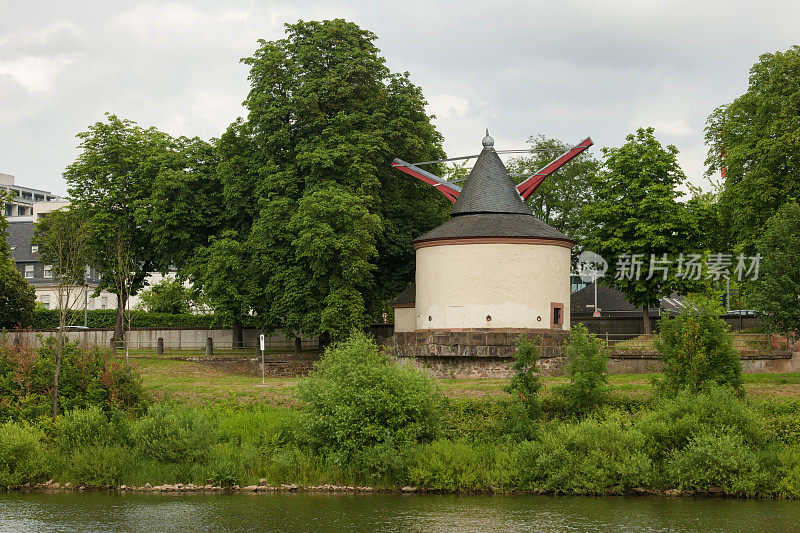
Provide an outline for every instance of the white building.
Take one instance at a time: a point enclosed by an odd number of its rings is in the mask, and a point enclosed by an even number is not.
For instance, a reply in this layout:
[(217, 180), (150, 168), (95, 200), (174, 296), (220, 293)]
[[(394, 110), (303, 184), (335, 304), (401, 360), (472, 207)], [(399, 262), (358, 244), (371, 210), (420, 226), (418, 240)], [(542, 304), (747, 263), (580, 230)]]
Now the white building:
[(453, 207), (450, 220), (412, 241), (416, 252), (416, 268), (415, 285), (402, 293), (393, 301), (396, 333), (435, 331), (443, 332), (537, 330), (541, 331), (568, 330), (570, 326), (570, 253), (575, 241), (535, 217), (520, 196), (512, 179), (493, 147), (493, 140), (487, 136), (483, 141), (484, 146)]

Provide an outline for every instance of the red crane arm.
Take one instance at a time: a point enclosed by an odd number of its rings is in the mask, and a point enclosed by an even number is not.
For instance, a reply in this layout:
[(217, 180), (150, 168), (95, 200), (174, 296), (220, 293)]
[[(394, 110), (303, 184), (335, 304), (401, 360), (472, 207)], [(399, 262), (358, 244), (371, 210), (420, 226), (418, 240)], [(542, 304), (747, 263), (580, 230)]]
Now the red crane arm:
[(523, 199), (527, 199), (549, 175), (594, 144), (589, 136), (585, 140), (565, 152), (560, 156), (539, 170), (529, 178), (517, 185), (517, 189)]
[(461, 190), (461, 187), (439, 177), (416, 166), (397, 158), (392, 161), (392, 166), (422, 181), (431, 185), (443, 194), (449, 200), (454, 203)]

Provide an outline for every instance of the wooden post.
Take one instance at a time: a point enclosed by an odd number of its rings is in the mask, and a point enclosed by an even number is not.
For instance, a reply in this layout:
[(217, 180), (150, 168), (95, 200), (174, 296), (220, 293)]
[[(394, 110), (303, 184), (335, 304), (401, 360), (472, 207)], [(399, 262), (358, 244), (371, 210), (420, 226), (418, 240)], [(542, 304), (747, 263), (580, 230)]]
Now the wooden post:
[(206, 347), (206, 353), (205, 351), (206, 356), (210, 356), (213, 355), (213, 340), (212, 336), (207, 338)]
[(163, 356), (164, 352), (164, 341), (163, 337), (158, 337), (157, 342), (157, 356)]

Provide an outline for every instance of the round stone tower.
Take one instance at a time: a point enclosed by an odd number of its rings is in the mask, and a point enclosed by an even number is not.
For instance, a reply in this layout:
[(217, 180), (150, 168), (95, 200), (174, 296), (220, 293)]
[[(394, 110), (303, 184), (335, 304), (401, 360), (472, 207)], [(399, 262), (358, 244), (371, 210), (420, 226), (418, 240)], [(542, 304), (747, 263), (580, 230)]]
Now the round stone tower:
[(570, 275), (570, 251), (575, 241), (536, 218), (520, 196), (510, 175), (493, 147), (494, 141), (487, 135), (483, 140), (483, 148), (453, 207), (450, 220), (413, 241), (416, 254), (415, 330), (462, 330), (492, 328), (531, 329), (569, 329)]

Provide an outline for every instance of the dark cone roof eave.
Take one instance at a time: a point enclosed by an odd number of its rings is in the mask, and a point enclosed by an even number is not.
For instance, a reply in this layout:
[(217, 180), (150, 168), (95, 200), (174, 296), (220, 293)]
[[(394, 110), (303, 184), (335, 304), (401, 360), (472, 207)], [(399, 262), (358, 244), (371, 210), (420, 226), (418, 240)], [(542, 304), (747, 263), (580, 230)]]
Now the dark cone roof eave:
[(532, 215), (532, 211), (521, 198), (506, 168), (493, 148), (489, 147), (484, 147), (468, 177), (451, 211), (451, 216), (455, 217), (475, 213), (500, 213)]
[(484, 213), (475, 213), (454, 217), (446, 222), (412, 241), (413, 245), (427, 241), (446, 239), (499, 238), (544, 239), (575, 244), (574, 240), (530, 214)]

